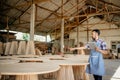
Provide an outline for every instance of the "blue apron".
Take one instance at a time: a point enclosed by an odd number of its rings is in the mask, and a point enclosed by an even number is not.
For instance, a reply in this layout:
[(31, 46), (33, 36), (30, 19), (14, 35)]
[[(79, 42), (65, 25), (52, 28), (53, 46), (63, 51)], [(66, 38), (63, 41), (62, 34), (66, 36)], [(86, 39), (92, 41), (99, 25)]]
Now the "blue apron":
[[(104, 63), (102, 53), (96, 51), (92, 49), (90, 52), (89, 62), (89, 66), (88, 64), (86, 71), (87, 73), (96, 75), (103, 76), (105, 73)], [(101, 44), (100, 42), (96, 42), (97, 47), (100, 47), (98, 48), (102, 49), (100, 48)]]

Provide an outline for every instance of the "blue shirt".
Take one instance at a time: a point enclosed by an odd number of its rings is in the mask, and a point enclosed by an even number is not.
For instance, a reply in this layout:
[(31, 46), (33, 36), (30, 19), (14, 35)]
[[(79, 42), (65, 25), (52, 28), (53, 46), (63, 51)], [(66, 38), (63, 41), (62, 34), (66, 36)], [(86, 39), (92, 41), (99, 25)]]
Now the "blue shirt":
[[(86, 72), (90, 74), (98, 75), (103, 76), (105, 73), (104, 62), (103, 58), (102, 53), (98, 52), (94, 49), (91, 49), (90, 51), (89, 64), (87, 67)], [(99, 49), (104, 50), (106, 50), (107, 49), (106, 44), (102, 39), (98, 39), (97, 41), (93, 41), (91, 42), (95, 42), (95, 43)], [(90, 46), (88, 45), (87, 45), (88, 47)]]

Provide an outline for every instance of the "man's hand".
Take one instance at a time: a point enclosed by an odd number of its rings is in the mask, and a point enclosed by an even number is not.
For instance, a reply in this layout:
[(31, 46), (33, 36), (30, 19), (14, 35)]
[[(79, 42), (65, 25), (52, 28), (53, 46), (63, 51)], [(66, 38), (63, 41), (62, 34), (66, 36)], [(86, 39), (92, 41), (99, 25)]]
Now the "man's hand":
[(101, 52), (101, 50), (97, 47), (95, 47), (95, 49), (97, 52)]
[(69, 48), (70, 51), (73, 51), (75, 49), (73, 48)]
[(104, 54), (108, 54), (108, 51), (99, 49), (97, 46), (95, 49), (96, 51), (101, 53)]

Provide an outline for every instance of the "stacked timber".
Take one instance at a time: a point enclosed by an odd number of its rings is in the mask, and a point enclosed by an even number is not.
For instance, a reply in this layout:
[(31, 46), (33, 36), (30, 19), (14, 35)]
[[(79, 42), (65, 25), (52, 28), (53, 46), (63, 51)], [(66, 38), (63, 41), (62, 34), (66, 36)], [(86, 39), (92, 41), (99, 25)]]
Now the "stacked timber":
[(0, 42), (0, 55), (3, 54), (3, 44), (4, 43)]
[(4, 55), (9, 55), (10, 52), (11, 42), (7, 42), (6, 44), (5, 42), (5, 51)]
[(18, 42), (16, 41), (12, 41), (11, 44), (10, 50), (9, 54), (12, 55), (16, 55), (18, 50)]
[(33, 41), (29, 41), (27, 42), (26, 53), (24, 54), (35, 54), (35, 46)]
[(24, 55), (26, 51), (26, 41), (21, 41), (20, 40), (18, 49), (17, 54), (20, 55), (20, 54)]

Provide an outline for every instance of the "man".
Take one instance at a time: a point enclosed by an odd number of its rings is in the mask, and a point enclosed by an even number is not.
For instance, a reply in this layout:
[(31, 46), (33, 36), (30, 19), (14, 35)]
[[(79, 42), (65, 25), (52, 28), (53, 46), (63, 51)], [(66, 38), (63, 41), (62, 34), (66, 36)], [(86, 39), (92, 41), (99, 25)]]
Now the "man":
[[(88, 64), (86, 71), (86, 72), (90, 74), (93, 74), (95, 80), (102, 80), (102, 76), (105, 74), (104, 63), (102, 54), (107, 54), (107, 49), (106, 51), (107, 47), (106, 49), (106, 43), (101, 39), (99, 39), (100, 31), (101, 30), (95, 29), (93, 30), (92, 31), (92, 41), (90, 42), (94, 42), (96, 45), (97, 46), (93, 49), (90, 49), (89, 66)], [(81, 49), (89, 48), (89, 45), (84, 46), (86, 47), (82, 47), (70, 48), (70, 50)]]

